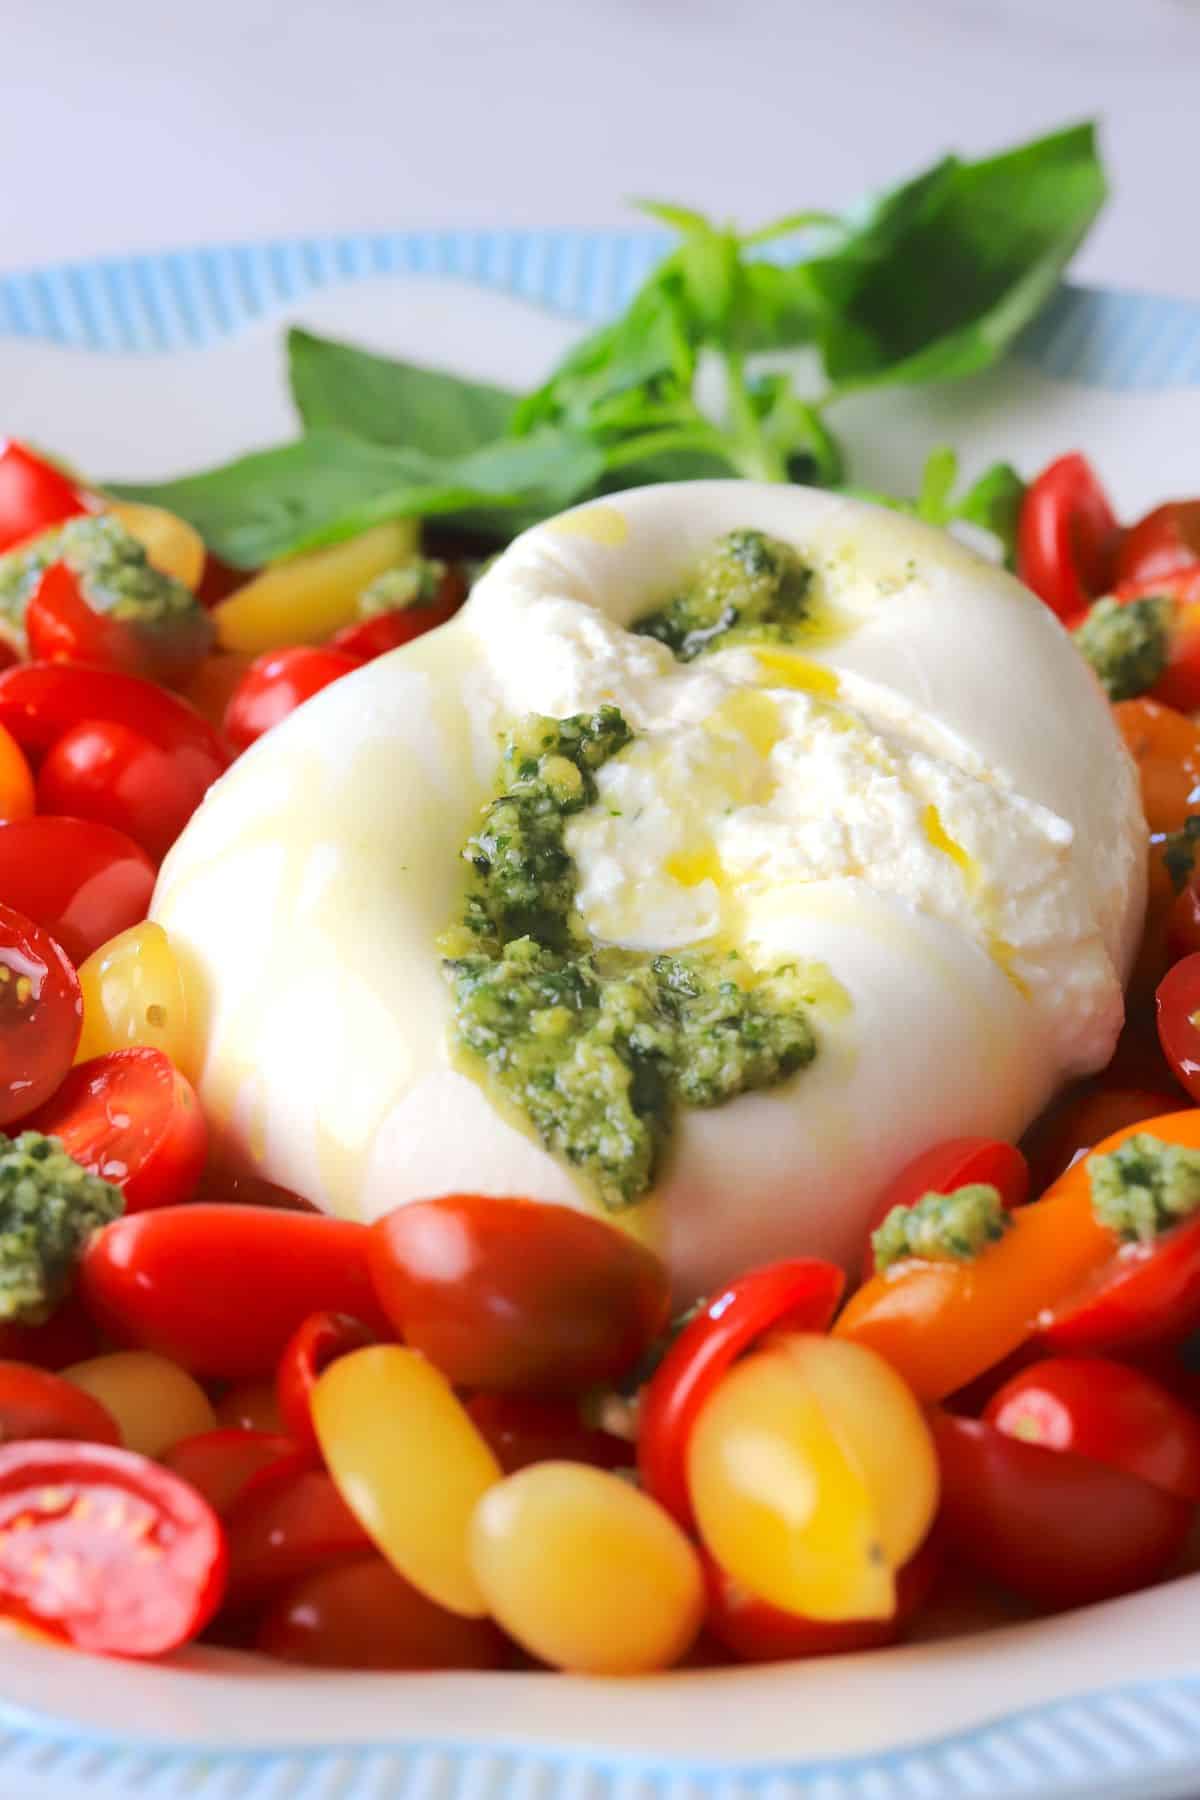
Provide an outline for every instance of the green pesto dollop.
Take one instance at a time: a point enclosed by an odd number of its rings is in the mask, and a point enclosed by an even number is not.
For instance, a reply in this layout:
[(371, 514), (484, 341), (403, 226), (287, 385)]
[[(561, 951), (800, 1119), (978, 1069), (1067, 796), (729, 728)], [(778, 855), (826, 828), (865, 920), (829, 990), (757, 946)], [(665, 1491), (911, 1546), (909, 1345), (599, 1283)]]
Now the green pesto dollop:
[(1098, 1221), (1127, 1241), (1147, 1243), (1200, 1210), (1200, 1150), (1167, 1142), (1148, 1133), (1135, 1133), (1111, 1152), (1090, 1158), (1087, 1164), (1093, 1212)]
[(662, 641), (680, 661), (691, 661), (703, 653), (741, 641), (788, 643), (795, 641), (811, 612), (812, 570), (791, 546), (754, 529), (742, 528), (719, 538), (700, 562), (683, 591), (633, 623), (632, 631)]
[(1111, 702), (1133, 699), (1149, 691), (1162, 676), (1168, 663), (1170, 626), (1174, 602), (1166, 598), (1142, 598), (1124, 604), (1111, 597), (1096, 601), (1073, 635), (1077, 647), (1096, 672)]
[(154, 567), (140, 541), (112, 514), (83, 514), (0, 557), (0, 615), (14, 630), (23, 631), (25, 611), (45, 571), (56, 562), (64, 562), (76, 578), (89, 606), (118, 620), (146, 624), (203, 614), (200, 604), (182, 582)]
[(79, 1257), (91, 1233), (120, 1215), (125, 1207), (120, 1190), (91, 1173), (67, 1155), (58, 1139), (28, 1130), (14, 1140), (0, 1133), (0, 1321), (35, 1325), (47, 1319), (68, 1290)]
[(580, 1170), (608, 1208), (631, 1206), (651, 1187), (677, 1104), (712, 1107), (748, 1090), (773, 1085), (812, 1060), (817, 1048), (807, 1016), (805, 975), (795, 964), (757, 972), (735, 954), (650, 955), (594, 945), (575, 907), (576, 871), (565, 845), (566, 820), (596, 799), (595, 772), (632, 739), (619, 709), (610, 706), (562, 721), (535, 716), (514, 730), (504, 752), (504, 785), (463, 852), (473, 871), (461, 923), (442, 938), (460, 1048), (479, 1059), (500, 1092), (524, 1114), (545, 1146)]
[(446, 563), (438, 559), (417, 556), (384, 571), (367, 584), (358, 597), (357, 611), (359, 618), (366, 619), (410, 606), (428, 605), (435, 599), (447, 569)]
[(1012, 1224), (998, 1189), (990, 1184), (977, 1183), (963, 1185), (947, 1194), (929, 1191), (913, 1204), (894, 1206), (871, 1237), (876, 1270), (881, 1272), (895, 1263), (909, 1258), (946, 1261), (970, 1261), (1003, 1236)]

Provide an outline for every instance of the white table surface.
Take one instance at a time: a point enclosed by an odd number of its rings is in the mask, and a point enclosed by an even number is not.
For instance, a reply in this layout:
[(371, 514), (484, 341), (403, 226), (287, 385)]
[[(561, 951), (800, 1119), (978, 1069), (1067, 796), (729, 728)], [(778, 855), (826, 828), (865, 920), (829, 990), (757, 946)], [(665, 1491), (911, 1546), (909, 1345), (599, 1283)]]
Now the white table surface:
[(1115, 198), (1076, 267), (1083, 278), (1172, 293), (1200, 294), (1200, 239), (1193, 206), (1200, 85), (1200, 0), (340, 0), (56, 0), (0, 0), (0, 268), (18, 269), (53, 259), (298, 231), (419, 224), (615, 224), (633, 192), (690, 202), (749, 222), (806, 205), (839, 205), (916, 167), (947, 146), (978, 153), (1080, 116), (1103, 117)]

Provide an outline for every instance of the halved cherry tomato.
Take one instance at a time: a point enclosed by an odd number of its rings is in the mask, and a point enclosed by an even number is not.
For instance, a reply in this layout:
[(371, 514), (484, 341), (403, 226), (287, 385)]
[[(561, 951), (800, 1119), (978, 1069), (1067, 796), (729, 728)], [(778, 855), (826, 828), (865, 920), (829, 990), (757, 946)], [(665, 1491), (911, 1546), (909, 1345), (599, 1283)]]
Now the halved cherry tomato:
[(238, 753), (328, 685), (363, 666), (360, 659), (341, 649), (300, 646), (270, 651), (250, 664), (230, 699), (224, 715), (224, 736)]
[(8, 823), (27, 818), (34, 812), (35, 794), (33, 774), (20, 747), (10, 733), (0, 728), (0, 823)]
[(85, 503), (75, 485), (70, 479), (12, 439), (0, 441), (0, 553), (87, 510)]
[(170, 685), (180, 684), (194, 671), (213, 645), (214, 631), (209, 615), (199, 608), (159, 621), (126, 620), (90, 606), (83, 586), (67, 563), (53, 563), (44, 573), (26, 608), (25, 627), (31, 657), (50, 662), (84, 662)]
[(117, 1342), (155, 1349), (198, 1375), (235, 1379), (273, 1372), (288, 1340), (308, 1315), (326, 1308), (349, 1313), (384, 1337), (390, 1331), (374, 1296), (367, 1268), (367, 1226), (331, 1217), (251, 1206), (196, 1204), (145, 1212), (115, 1221), (92, 1237), (80, 1265), (80, 1292), (90, 1313)]
[(351, 623), (335, 633), (330, 641), (332, 646), (365, 660), (370, 660), (405, 644), (448, 621), (460, 608), (466, 596), (467, 586), (461, 567), (451, 564), (446, 570), (435, 596), (427, 603), (410, 605)]
[(301, 1323), (283, 1350), (279, 1363), (276, 1380), (279, 1412), (286, 1430), (297, 1445), (318, 1449), (311, 1414), (311, 1396), (318, 1376), (339, 1356), (377, 1342), (375, 1333), (350, 1316), (324, 1310), (311, 1315)]
[(912, 1206), (928, 1193), (949, 1194), (963, 1185), (986, 1184), (997, 1187), (1006, 1210), (1023, 1205), (1029, 1193), (1029, 1170), (1022, 1152), (1008, 1142), (984, 1137), (964, 1137), (945, 1141), (918, 1155), (888, 1184), (872, 1211), (864, 1249), (863, 1279), (869, 1279), (875, 1271), (872, 1235), (895, 1206)]
[(54, 1095), (25, 1122), (32, 1128), (60, 1139), (68, 1153), (90, 1171), (122, 1189), (128, 1215), (192, 1198), (207, 1155), (207, 1125), (193, 1089), (162, 1052), (142, 1046), (104, 1054), (74, 1067)]
[(277, 1586), (334, 1563), (372, 1553), (374, 1547), (326, 1472), (312, 1468), (306, 1452), (301, 1451), (258, 1472), (232, 1507), (228, 1517), (230, 1601), (235, 1605), (261, 1598)]
[(983, 1414), (985, 1421), (1010, 1437), (1058, 1451), (1069, 1451), (1119, 1470), (1194, 1502), (1200, 1501), (1200, 1419), (1148, 1373), (1101, 1357), (1047, 1358), (1014, 1375), (990, 1400)]
[(729, 1366), (768, 1332), (821, 1332), (827, 1329), (843, 1292), (844, 1275), (835, 1265), (812, 1258), (775, 1263), (747, 1273), (707, 1302), (674, 1341), (642, 1394), (639, 1419), (638, 1465), (644, 1487), (683, 1525), (691, 1525), (692, 1513), (686, 1474), (687, 1446), (696, 1418)]
[(1159, 1038), (1171, 1072), (1194, 1101), (1200, 1101), (1200, 952), (1177, 961), (1159, 984), (1156, 997), (1156, 1009)]
[(225, 1588), (226, 1552), (221, 1525), (206, 1501), (180, 1478), (135, 1453), (107, 1445), (32, 1440), (0, 1449), (0, 1606), (63, 1632), (82, 1649), (137, 1657), (160, 1655), (195, 1637), (216, 1611)]
[(1010, 1436), (988, 1423), (934, 1412), (931, 1421), (941, 1469), (942, 1499), (939, 1528), (954, 1555), (986, 1576), (1044, 1606), (1070, 1607), (1110, 1598), (1148, 1585), (1163, 1576), (1185, 1541), (1195, 1513), (1191, 1502), (1137, 1477), (1066, 1450), (1054, 1450)]
[(163, 1466), (173, 1471), (203, 1495), (220, 1518), (226, 1517), (256, 1477), (285, 1463), (294, 1469), (297, 1445), (286, 1435), (257, 1431), (221, 1428), (188, 1437), (171, 1446), (160, 1458)]
[(478, 1393), (467, 1402), (466, 1409), (506, 1475), (543, 1461), (570, 1461), (607, 1469), (631, 1467), (636, 1459), (634, 1444), (605, 1430), (589, 1427), (583, 1422), (577, 1401), (559, 1397), (542, 1397), (526, 1394)]
[[(0, 903), (0, 1129), (25, 1115), (52, 1095), (72, 1064), (82, 1028), (82, 1002), (77, 975), (57, 941), (40, 926), (7, 905)], [(17, 826), (0, 827), (0, 840)]]
[(1138, 768), (1143, 806), (1151, 832), (1162, 834), (1180, 829), (1200, 798), (1200, 728), (1190, 718), (1149, 698), (1120, 702), (1113, 709), (1114, 720)]
[(1068, 620), (1111, 587), (1120, 530), (1103, 487), (1088, 461), (1079, 453), (1069, 453), (1049, 465), (1028, 488), (1022, 504), (1018, 528), (1017, 567), (1021, 578), (1061, 619)]
[(40, 816), (15, 822), (0, 829), (0, 899), (32, 919), (55, 938), (74, 962), (81, 963), (108, 939), (146, 917), (155, 881), (154, 867), (143, 850), (127, 836), (105, 825), (70, 817)]
[(161, 861), (190, 818), (204, 792), (189, 775), (181, 773), (174, 757), (138, 731), (111, 720), (84, 721), (65, 733), (45, 755), (37, 780), (37, 800), (42, 811), (70, 814), (111, 827), (137, 842), (156, 864)]
[(1200, 499), (1164, 503), (1150, 512), (1124, 533), (1116, 558), (1115, 576), (1118, 583), (1148, 583), (1172, 574), (1190, 564), (1200, 563)]
[(571, 1391), (616, 1379), (630, 1368), (664, 1326), (669, 1306), (668, 1274), (659, 1258), (615, 1227), (570, 1208), (517, 1199), (454, 1195), (395, 1208), (371, 1228), (369, 1260), (379, 1299), (397, 1331), (458, 1385), (492, 1390)]
[(50, 1371), (14, 1361), (0, 1361), (0, 1444), (26, 1439), (70, 1439), (114, 1445), (121, 1444), (121, 1434), (110, 1412), (98, 1399)]
[(422, 1595), (378, 1555), (338, 1567), (319, 1570), (302, 1578), (276, 1599), (262, 1621), (255, 1644), (260, 1652), (288, 1661), (315, 1667), (373, 1670), (497, 1669), (510, 1658), (504, 1637), (490, 1621), (457, 1616)]
[(1090, 1083), (1068, 1094), (1033, 1126), (1024, 1143), (1035, 1191), (1042, 1192), (1101, 1141), (1124, 1127), (1169, 1113), (1179, 1107), (1181, 1095), (1166, 1086), (1163, 1069), (1164, 1086), (1158, 1090), (1128, 1086), (1112, 1086)]

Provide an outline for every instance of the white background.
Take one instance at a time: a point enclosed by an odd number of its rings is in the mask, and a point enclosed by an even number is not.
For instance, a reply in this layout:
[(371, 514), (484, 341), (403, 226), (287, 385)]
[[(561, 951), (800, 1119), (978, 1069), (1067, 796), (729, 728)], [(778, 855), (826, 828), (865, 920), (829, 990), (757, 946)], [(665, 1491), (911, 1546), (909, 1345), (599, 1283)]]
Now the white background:
[(306, 230), (447, 223), (608, 224), (622, 220), (626, 195), (650, 192), (751, 221), (800, 206), (840, 205), (951, 147), (980, 152), (1084, 114), (1103, 117), (1116, 195), (1077, 269), (1100, 282), (1200, 295), (1196, 183), (1200, 157), (1200, 5), (1197, 0), (564, 0), (10, 0), (0, 0), (0, 267), (15, 269), (58, 258)]

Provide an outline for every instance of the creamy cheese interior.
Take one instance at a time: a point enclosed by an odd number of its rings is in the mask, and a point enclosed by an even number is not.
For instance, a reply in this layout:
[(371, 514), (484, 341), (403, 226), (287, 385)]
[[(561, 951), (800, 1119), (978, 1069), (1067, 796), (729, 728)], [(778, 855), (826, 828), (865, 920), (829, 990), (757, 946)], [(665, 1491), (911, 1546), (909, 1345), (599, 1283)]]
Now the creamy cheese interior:
[[(495, 785), (500, 735), (525, 712), (562, 716), (616, 702), (637, 735), (598, 775), (599, 800), (567, 828), (583, 920), (597, 941), (650, 950), (729, 945), (764, 967), (789, 956), (829, 973), (812, 987), (818, 1060), (783, 1085), (707, 1110), (681, 1110), (659, 1183), (648, 1200), (617, 1221), (664, 1246), (683, 1297), (757, 1261), (792, 1252), (855, 1256), (873, 1196), (902, 1161), (942, 1137), (971, 1131), (1015, 1136), (1064, 1079), (1104, 1064), (1122, 1020), (1121, 986), (1141, 922), (1144, 830), (1134, 777), (1097, 684), (1049, 612), (1014, 581), (941, 534), (887, 512), (808, 490), (728, 482), (650, 488), (572, 512), (525, 535), (490, 569), (456, 622), (328, 690), (254, 748), (213, 791), (163, 868), (154, 913), (186, 952), (203, 1019), (197, 1073), (228, 1155), (331, 1209), (370, 1218), (405, 1200), (463, 1188), (591, 1206), (590, 1194), (458, 1065), (434, 940), (462, 903), (461, 847)], [(801, 648), (739, 646), (685, 664), (626, 626), (670, 594), (718, 534), (747, 525), (790, 542), (813, 564), (820, 630)]]

